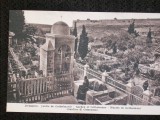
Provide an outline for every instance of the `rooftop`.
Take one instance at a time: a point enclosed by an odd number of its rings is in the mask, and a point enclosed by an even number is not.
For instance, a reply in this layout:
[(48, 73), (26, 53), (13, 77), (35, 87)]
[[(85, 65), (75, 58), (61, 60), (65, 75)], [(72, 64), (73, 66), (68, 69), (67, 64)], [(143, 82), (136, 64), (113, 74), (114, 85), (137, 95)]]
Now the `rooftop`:
[(51, 34), (65, 35), (69, 35), (70, 33), (70, 29), (68, 25), (64, 22), (60, 21), (59, 21), (55, 23), (54, 23), (51, 28)]

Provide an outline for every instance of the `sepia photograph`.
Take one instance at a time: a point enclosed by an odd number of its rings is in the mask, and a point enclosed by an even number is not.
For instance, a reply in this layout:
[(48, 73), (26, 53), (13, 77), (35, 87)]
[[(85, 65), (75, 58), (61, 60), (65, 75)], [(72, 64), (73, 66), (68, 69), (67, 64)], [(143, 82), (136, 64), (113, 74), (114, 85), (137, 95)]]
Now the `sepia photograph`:
[(43, 104), (48, 105), (78, 105), (85, 106), (89, 105), (94, 106), (108, 106), (112, 105), (117, 106), (160, 106), (160, 13), (136, 13), (114, 12), (91, 12), (47, 11), (25, 10), (9, 10), (8, 57), (8, 71), (7, 94), (7, 104), (10, 103), (14, 105), (20, 104), (39, 105)]

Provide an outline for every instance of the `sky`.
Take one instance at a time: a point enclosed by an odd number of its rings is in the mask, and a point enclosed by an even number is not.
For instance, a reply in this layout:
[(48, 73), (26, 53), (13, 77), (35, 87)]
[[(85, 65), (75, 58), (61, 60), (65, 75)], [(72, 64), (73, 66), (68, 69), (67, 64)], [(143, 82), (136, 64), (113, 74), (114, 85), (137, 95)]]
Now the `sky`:
[(85, 20), (89, 18), (89, 19), (94, 20), (111, 19), (117, 18), (118, 19), (145, 19), (149, 18), (150, 19), (155, 18), (159, 18), (160, 20), (160, 13), (130, 13), (112, 12), (76, 12), (70, 11), (72, 12), (66, 11), (36, 11), (24, 10), (25, 22), (28, 23), (46, 24), (51, 25), (58, 21), (62, 21), (66, 23), (71, 27), (73, 23), (73, 20), (77, 20), (77, 19), (81, 20)]

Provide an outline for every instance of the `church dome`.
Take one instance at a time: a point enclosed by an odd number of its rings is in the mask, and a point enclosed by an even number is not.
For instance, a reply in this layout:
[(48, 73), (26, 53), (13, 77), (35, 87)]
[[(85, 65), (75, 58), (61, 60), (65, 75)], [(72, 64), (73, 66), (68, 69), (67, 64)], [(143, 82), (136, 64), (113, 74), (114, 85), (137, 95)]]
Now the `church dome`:
[(51, 34), (65, 35), (69, 35), (70, 34), (70, 30), (69, 27), (65, 22), (59, 21), (60, 22), (56, 22), (56, 23), (52, 25), (51, 30)]

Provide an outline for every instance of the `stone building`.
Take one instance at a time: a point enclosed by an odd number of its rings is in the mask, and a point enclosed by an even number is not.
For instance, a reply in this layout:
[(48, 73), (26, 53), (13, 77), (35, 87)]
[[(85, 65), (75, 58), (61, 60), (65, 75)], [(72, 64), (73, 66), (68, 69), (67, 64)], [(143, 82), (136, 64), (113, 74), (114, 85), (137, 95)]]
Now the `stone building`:
[(42, 70), (44, 76), (54, 75), (55, 74), (72, 73), (72, 69), (71, 69), (73, 65), (74, 46), (75, 38), (74, 36), (70, 35), (70, 30), (69, 26), (65, 23), (61, 21), (59, 21), (52, 25), (51, 30), (51, 32), (46, 34), (46, 42), (45, 44), (41, 46), (40, 51), (40, 70)]

